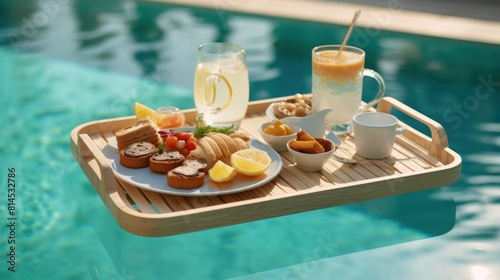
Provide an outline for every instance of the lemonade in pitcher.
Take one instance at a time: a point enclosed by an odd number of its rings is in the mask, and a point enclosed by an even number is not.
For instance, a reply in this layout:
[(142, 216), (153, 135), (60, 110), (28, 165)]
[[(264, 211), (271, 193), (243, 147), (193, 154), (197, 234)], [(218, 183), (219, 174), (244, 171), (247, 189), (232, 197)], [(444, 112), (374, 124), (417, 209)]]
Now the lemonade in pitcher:
[(243, 48), (237, 45), (224, 43), (211, 43), (200, 46), (198, 54), (198, 60), (195, 71), (194, 84), (194, 100), (198, 113), (203, 113), (205, 122), (209, 125), (220, 127), (226, 127), (234, 125), (234, 128), (238, 128), (246, 113), (249, 99), (249, 80), (245, 54)]

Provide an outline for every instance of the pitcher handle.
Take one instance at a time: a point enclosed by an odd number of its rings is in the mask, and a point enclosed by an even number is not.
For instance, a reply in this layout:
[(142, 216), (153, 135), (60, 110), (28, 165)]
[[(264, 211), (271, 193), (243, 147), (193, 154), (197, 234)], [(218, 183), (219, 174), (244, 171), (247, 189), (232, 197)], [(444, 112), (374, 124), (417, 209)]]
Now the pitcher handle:
[[(230, 84), (225, 77), (217, 74), (211, 74), (207, 76), (205, 86), (205, 94), (204, 98), (206, 107), (209, 107), (211, 112), (215, 114), (215, 113), (219, 113), (223, 110), (229, 105), (232, 98), (232, 88)], [(217, 98), (217, 84), (222, 82), (228, 89), (228, 97), (226, 101), (222, 106), (217, 108), (213, 108), (214, 105)]]
[(377, 104), (384, 96), (386, 87), (385, 82), (381, 75), (375, 71), (370, 69), (364, 69), (363, 74), (363, 76), (370, 77), (374, 79), (375, 79), (379, 86), (379, 89), (375, 97), (369, 102), (365, 105), (361, 105), (359, 109), (361, 110), (359, 111), (366, 111), (370, 108)]

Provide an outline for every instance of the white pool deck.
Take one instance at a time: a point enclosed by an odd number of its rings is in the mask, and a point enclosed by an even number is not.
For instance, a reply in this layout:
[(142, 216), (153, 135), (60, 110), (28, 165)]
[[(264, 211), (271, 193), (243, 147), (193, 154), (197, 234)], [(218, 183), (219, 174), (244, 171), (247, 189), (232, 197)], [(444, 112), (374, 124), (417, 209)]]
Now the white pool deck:
[[(447, 38), (496, 44), (500, 44), (500, 3), (492, 2), (485, 0), (469, 3), (461, 1), (456, 2), (443, 0), (432, 2), (428, 0), (421, 1), (401, 0), (383, 0), (370, 2), (366, 0), (359, 0), (352, 3), (324, 1), (292, 0), (213, 0), (209, 1), (203, 0), (153, 0), (156, 1), (174, 3), (184, 5), (192, 5), (221, 10), (267, 15), (272, 16), (348, 25), (351, 21), (355, 11), (361, 8), (362, 14), (356, 26), (364, 28), (387, 30)], [(373, 5), (359, 4), (362, 2), (374, 3)], [(470, 10), (470, 16), (465, 17), (466, 12)], [(499, 20), (490, 20), (497, 15)], [(417, 10), (419, 4), (424, 8)]]

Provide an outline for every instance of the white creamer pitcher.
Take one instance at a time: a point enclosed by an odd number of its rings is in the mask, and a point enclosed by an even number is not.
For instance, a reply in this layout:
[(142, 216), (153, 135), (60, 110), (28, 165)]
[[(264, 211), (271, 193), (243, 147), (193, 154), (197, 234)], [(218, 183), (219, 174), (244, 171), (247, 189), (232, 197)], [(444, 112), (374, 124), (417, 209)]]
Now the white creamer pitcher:
[[(328, 113), (333, 109), (327, 108), (322, 110), (304, 117), (287, 117), (280, 120), (284, 123), (292, 123), (297, 125), (301, 127), (301, 129), (305, 131), (313, 137), (324, 137), (325, 133), (325, 118)], [(273, 108), (274, 104), (271, 104), (266, 111), (266, 115), (272, 120), (276, 120), (277, 119), (274, 113)]]

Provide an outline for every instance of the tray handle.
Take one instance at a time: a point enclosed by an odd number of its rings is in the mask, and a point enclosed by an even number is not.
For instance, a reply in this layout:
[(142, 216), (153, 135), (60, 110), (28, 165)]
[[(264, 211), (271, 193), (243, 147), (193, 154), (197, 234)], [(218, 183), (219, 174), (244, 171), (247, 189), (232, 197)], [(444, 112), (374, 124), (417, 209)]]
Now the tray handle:
[[(89, 168), (88, 169), (92, 170), (93, 174), (87, 174), (93, 176), (98, 182), (93, 182), (102, 199), (105, 199), (107, 195), (109, 195), (108, 191), (112, 192), (116, 190), (116, 186), (113, 184), (116, 184), (115, 178), (109, 162), (105, 157), (101, 150), (97, 146), (88, 134), (78, 134), (78, 145), (81, 155), (91, 155), (96, 161), (98, 168), (93, 167), (89, 164)], [(106, 193), (100, 193), (104, 191)]]
[[(431, 135), (431, 140), (432, 146), (430, 150), (432, 154), (436, 154), (439, 152), (434, 148), (438, 148), (438, 150), (442, 150), (449, 147), (448, 138), (446, 132), (442, 126), (442, 125), (419, 112), (414, 109), (395, 99), (391, 97), (384, 97), (377, 106), (377, 111), (387, 113), (391, 113), (391, 109), (395, 108), (409, 116), (413, 118), (426, 125), (430, 129)], [(407, 128), (409, 133), (417, 136), (423, 138), (429, 138), (413, 128)]]

